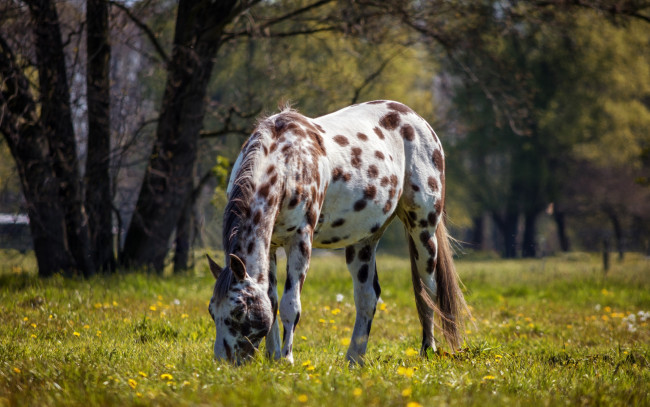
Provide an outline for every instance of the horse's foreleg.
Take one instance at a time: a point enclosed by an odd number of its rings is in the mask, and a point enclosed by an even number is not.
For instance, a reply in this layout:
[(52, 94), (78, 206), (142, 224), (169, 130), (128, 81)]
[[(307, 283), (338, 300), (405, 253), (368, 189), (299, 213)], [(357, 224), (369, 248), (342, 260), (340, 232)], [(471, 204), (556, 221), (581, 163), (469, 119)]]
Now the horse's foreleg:
[(350, 364), (363, 364), (363, 357), (365, 354), (372, 323), (376, 309), (376, 305), (381, 292), (378, 280), (375, 259), (376, 242), (366, 242), (346, 247), (346, 261), (350, 272), (353, 278), (354, 295), (356, 310), (356, 318), (351, 340), (346, 357)]
[(269, 273), (269, 285), (268, 294), (272, 304), (274, 316), (274, 321), (270, 331), (269, 332), (266, 337), (266, 348), (267, 354), (270, 358), (277, 359), (281, 358), (281, 346), (279, 324), (277, 317), (278, 305), (277, 282), (277, 266), (275, 249), (271, 250), (269, 264), (270, 264)]
[(280, 306), (280, 314), (283, 325), (283, 340), (282, 355), (293, 364), (293, 341), (295, 329), (300, 319), (301, 309), (301, 304), (300, 295), (307, 271), (311, 254), (311, 237), (309, 233), (297, 234), (288, 250), (287, 275), (284, 291)]

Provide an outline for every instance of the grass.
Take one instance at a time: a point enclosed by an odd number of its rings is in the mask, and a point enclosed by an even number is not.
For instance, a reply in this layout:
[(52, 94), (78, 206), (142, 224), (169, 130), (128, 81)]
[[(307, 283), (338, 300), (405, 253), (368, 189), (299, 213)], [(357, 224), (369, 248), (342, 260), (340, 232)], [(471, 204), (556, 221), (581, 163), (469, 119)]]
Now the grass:
[(0, 405), (150, 405), (283, 406), (360, 405), (383, 406), (474, 405), (649, 405), (650, 361), (650, 299), (650, 260), (631, 255), (623, 263), (615, 264), (605, 277), (600, 270), (598, 258), (582, 253), (540, 260), (492, 261), (458, 261), (459, 272), (465, 284), (474, 319), (467, 327), (465, 348), (454, 356), (443, 352), (424, 360), (416, 354), (421, 339), (406, 259), (383, 256), (378, 261), (383, 302), (378, 309), (370, 339), (366, 367), (348, 368), (344, 356), (354, 318), (351, 283), (341, 257), (314, 258), (303, 292), (303, 313), (294, 344), (295, 365), (270, 362), (261, 355), (240, 368), (212, 361), (213, 324), (206, 309), (214, 282), (204, 262), (193, 275), (158, 277), (138, 273), (103, 276), (84, 281), (59, 278), (40, 280), (34, 276), (33, 260), (4, 253), (0, 275)]

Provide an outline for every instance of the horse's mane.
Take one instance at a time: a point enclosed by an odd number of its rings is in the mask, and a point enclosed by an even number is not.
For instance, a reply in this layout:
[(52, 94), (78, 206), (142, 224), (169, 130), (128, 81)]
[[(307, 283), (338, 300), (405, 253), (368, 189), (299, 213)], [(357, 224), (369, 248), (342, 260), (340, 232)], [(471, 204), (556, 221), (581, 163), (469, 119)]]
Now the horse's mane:
[(242, 221), (250, 217), (250, 203), (254, 195), (254, 188), (252, 176), (254, 166), (259, 157), (259, 153), (261, 150), (261, 141), (259, 136), (254, 134), (247, 142), (244, 146), (242, 151), (243, 157), (239, 168), (233, 179), (232, 188), (230, 192), (224, 214), (223, 223), (223, 245), (226, 256), (226, 266), (219, 276), (216, 283), (216, 291), (219, 298), (224, 297), (227, 293), (232, 281), (232, 272), (229, 266), (229, 255), (235, 251), (239, 242), (238, 237)]

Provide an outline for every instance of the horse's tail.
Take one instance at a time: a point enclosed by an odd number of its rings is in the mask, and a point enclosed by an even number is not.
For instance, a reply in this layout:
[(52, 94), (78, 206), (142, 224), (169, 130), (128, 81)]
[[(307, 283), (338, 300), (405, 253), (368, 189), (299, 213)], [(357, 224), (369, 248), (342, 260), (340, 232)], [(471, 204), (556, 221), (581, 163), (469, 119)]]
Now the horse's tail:
[(444, 217), (439, 223), (436, 230), (436, 237), (438, 249), (438, 253), (437, 264), (435, 272), (436, 288), (436, 307), (441, 320), (441, 328), (443, 333), (451, 348), (455, 350), (460, 348), (464, 334), (464, 317), (471, 316), (460, 287), (460, 281), (453, 260), (453, 254), (449, 239), (451, 239), (446, 227)]

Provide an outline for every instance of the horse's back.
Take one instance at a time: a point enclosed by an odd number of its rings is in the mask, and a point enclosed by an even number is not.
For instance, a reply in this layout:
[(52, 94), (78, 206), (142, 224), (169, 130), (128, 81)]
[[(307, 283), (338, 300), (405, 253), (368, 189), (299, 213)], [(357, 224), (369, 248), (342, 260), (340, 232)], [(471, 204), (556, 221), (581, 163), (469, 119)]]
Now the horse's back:
[(376, 238), (405, 200), (411, 207), (415, 201), (419, 205), (434, 205), (434, 201), (427, 198), (426, 187), (434, 182), (439, 185), (441, 172), (435, 169), (432, 157), (442, 153), (439, 141), (426, 121), (402, 103), (387, 101), (377, 101), (352, 106), (312, 120), (324, 131), (323, 140), (327, 154), (324, 160), (324, 176), (329, 177), (326, 193), (314, 239), (314, 245), (320, 247), (342, 247), (364, 239)]

